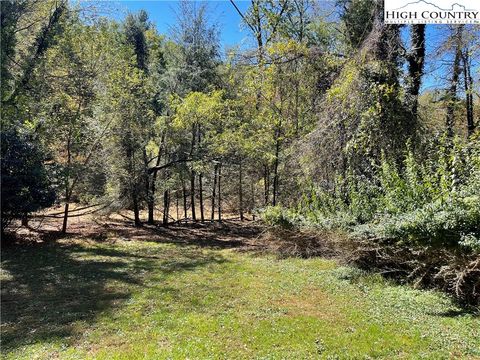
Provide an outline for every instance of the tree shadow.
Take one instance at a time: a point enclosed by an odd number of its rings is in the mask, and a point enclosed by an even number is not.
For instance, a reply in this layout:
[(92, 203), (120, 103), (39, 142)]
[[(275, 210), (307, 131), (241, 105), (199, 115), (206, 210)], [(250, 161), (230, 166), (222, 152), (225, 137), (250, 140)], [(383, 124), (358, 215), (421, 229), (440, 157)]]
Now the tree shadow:
[(133, 230), (128, 222), (119, 220), (106, 223), (103, 227), (104, 231), (108, 232), (112, 238), (165, 243), (171, 243), (182, 246), (194, 246), (213, 249), (240, 248), (252, 246), (251, 240), (261, 233), (261, 227), (250, 224), (244, 224), (233, 221), (214, 222), (208, 221), (204, 223), (198, 222), (179, 222), (166, 226), (144, 225), (140, 228)]
[(41, 243), (4, 248), (2, 252), (1, 312), (2, 326), (2, 351), (9, 350), (41, 341), (53, 341), (57, 340), (73, 342), (79, 328), (75, 323), (80, 322), (94, 323), (99, 313), (119, 308), (135, 291), (148, 286), (148, 276), (153, 274), (159, 279), (174, 272), (191, 271), (211, 263), (220, 263), (227, 261), (219, 254), (207, 253), (194, 249), (159, 249), (155, 251), (132, 250), (127, 247), (107, 247), (65, 240), (59, 242)]
[(438, 312), (430, 312), (429, 315), (448, 318), (454, 318), (466, 316), (471, 316), (480, 317), (480, 308), (476, 307), (464, 307), (466, 308), (452, 309), (446, 310)]

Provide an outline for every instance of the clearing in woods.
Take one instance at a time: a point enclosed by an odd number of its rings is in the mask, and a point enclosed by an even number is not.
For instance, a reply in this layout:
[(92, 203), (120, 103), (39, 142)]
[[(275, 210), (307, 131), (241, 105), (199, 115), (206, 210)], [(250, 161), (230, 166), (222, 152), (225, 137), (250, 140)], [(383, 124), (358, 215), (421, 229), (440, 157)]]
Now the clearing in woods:
[(415, 290), (410, 287), (394, 285), (377, 275), (368, 274), (341, 264), (336, 260), (317, 257), (308, 259), (292, 258), (281, 259), (265, 250), (265, 244), (258, 240), (261, 228), (232, 221), (221, 224), (177, 224), (166, 228), (146, 227), (137, 230), (118, 218), (105, 224), (83, 223), (72, 226), (71, 235), (65, 238), (54, 238), (51, 232), (32, 232), (38, 239), (27, 245), (6, 247), (2, 251), (2, 354), (5, 359), (71, 359), (86, 358), (109, 359), (240, 359), (373, 358), (480, 358), (480, 319), (473, 314), (463, 311), (438, 292)]

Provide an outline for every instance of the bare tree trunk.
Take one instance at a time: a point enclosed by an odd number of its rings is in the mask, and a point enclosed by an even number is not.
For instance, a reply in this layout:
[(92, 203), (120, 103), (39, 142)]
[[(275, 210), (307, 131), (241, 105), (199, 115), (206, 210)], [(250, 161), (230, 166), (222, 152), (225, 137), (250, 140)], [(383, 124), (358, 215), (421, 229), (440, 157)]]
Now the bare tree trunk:
[(255, 209), (255, 191), (254, 180), (252, 176), (251, 181), (251, 205), (249, 207), (250, 213), (253, 214), (253, 210)]
[(244, 220), (243, 205), (243, 175), (242, 160), (240, 160), (239, 169), (239, 206), (240, 220), (242, 221)]
[[(145, 148), (143, 148), (144, 173), (144, 179), (145, 193), (147, 205), (148, 206), (150, 202), (153, 204), (153, 194), (151, 193), (150, 182), (150, 176), (148, 170), (148, 160), (147, 153)], [(148, 220), (147, 220), (149, 224), (153, 224), (153, 212), (152, 215), (151, 219), (150, 217), (150, 208), (148, 208)], [(152, 206), (152, 210), (153, 208), (155, 206)]]
[(221, 213), (221, 174), (222, 164), (220, 163), (218, 167), (218, 220), (220, 221), (222, 220)]
[[(147, 223), (150, 224), (154, 224), (154, 203), (153, 194), (152, 192), (151, 196), (149, 195), (147, 200), (148, 214), (148, 218)], [(153, 192), (155, 190), (151, 187), (151, 191)], [(153, 182), (154, 180), (152, 178), (152, 185), (153, 187)], [(153, 175), (154, 177), (156, 176), (154, 175)]]
[(200, 172), (199, 177), (199, 198), (200, 208), (201, 222), (203, 223), (205, 221), (204, 212), (203, 189), (203, 176)]
[[(200, 210), (201, 220), (202, 224), (205, 220), (204, 215), (204, 211), (203, 192), (203, 174), (201, 173), (200, 172), (198, 176), (199, 180), (199, 200)], [(199, 125), (198, 132), (198, 146), (200, 146), (201, 142), (201, 129)]]
[(214, 220), (215, 210), (215, 201), (217, 182), (218, 164), (215, 164), (214, 169), (214, 174), (212, 191), (211, 202), (211, 218), (212, 222)]
[(277, 132), (276, 146), (275, 151), (274, 173), (273, 186), (273, 196), (272, 205), (275, 206), (277, 202), (278, 184), (278, 174), (279, 158), (280, 142), (279, 137), (278, 139), (279, 135)]
[(264, 165), (264, 204), (267, 205), (269, 204), (269, 191), (270, 185), (269, 181), (270, 177), (268, 166), (269, 165)]
[(168, 189), (164, 191), (164, 200), (163, 219), (163, 225), (168, 225), (169, 216), (170, 200), (169, 191)]
[(70, 139), (71, 133), (69, 129), (69, 132), (67, 140), (67, 173), (65, 181), (65, 200), (64, 215), (62, 229), (62, 234), (66, 234), (67, 228), (68, 218), (69, 204), (71, 196), (71, 192), (69, 188), (70, 173), (71, 159), (71, 137)]
[[(192, 220), (196, 222), (195, 201), (195, 172), (192, 168), (191, 172), (190, 185), (191, 195), (190, 193), (191, 199), (191, 206)], [(192, 139), (191, 146), (190, 157), (192, 157), (194, 152), (196, 135), (196, 127), (194, 123), (192, 126)]]
[(195, 202), (195, 172), (193, 169), (191, 172), (191, 189), (190, 187), (191, 195), (191, 209), (192, 217), (193, 221), (196, 221)]
[(187, 195), (185, 182), (182, 178), (182, 183), (183, 197), (183, 201), (184, 215), (184, 219), (186, 220), (188, 216), (187, 213)]
[(65, 234), (66, 234), (67, 228), (68, 217), (69, 207), (69, 199), (65, 199), (64, 213), (62, 229), (62, 233)]
[(177, 222), (180, 218), (179, 211), (179, 196), (178, 191), (175, 192), (176, 202), (176, 220)]
[(135, 191), (134, 190), (133, 199), (133, 203), (134, 219), (134, 223), (136, 227), (142, 226), (141, 225), (141, 223), (139, 213), (139, 207), (137, 195)]

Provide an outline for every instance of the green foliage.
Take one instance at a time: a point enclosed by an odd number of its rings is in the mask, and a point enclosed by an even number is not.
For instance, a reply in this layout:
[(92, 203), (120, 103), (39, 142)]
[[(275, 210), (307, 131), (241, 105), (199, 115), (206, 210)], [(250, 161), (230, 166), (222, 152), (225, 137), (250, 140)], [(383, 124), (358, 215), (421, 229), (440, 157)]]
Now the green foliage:
[(18, 219), (27, 214), (52, 205), (55, 199), (55, 195), (46, 171), (44, 164), (45, 156), (38, 144), (28, 136), (21, 134), (16, 131), (10, 130), (1, 132), (1, 154), (2, 158), (1, 165), (2, 182), (1, 191), (1, 229), (3, 234), (6, 227), (10, 224), (13, 219)]
[(373, 24), (373, 14), (376, 3), (374, 0), (337, 0), (337, 5), (340, 9), (342, 19), (344, 27), (346, 40), (351, 47), (355, 49), (361, 46), (362, 43), (371, 31)]
[(379, 237), (419, 245), (452, 246), (461, 246), (470, 250), (478, 251), (480, 235), (480, 185), (479, 148), (477, 142), (466, 146), (456, 145), (451, 151), (446, 147), (442, 147), (432, 152), (431, 157), (420, 161), (415, 158), (412, 152), (407, 153), (401, 166), (384, 159), (371, 178), (349, 172), (345, 179), (336, 178), (334, 190), (315, 187), (305, 193), (294, 212), (279, 208), (273, 208), (263, 214), (265, 221), (270, 224), (284, 224), (290, 228), (294, 223), (325, 228), (350, 230), (355, 236), (373, 238)]
[(219, 33), (217, 28), (208, 18), (208, 8), (206, 3), (197, 4), (185, 1), (180, 3), (179, 14), (176, 25), (173, 29), (173, 38), (176, 43), (175, 51), (170, 52), (171, 60), (171, 67), (170, 72), (172, 77), (175, 82), (175, 93), (185, 95), (189, 92), (204, 92), (210, 90), (213, 84), (217, 83), (216, 70), (219, 63)]
[(2, 101), (5, 99), (10, 91), (12, 75), (9, 70), (8, 64), (10, 58), (13, 58), (15, 51), (16, 40), (14, 34), (22, 6), (22, 1), (0, 1), (1, 25), (1, 41), (0, 64), (1, 70), (0, 75), (2, 80), (1, 85), (1, 97)]
[(301, 218), (296, 212), (292, 210), (286, 209), (280, 206), (271, 206), (264, 209), (260, 214), (263, 220), (267, 225), (274, 226), (279, 226), (287, 229), (291, 229), (301, 224)]

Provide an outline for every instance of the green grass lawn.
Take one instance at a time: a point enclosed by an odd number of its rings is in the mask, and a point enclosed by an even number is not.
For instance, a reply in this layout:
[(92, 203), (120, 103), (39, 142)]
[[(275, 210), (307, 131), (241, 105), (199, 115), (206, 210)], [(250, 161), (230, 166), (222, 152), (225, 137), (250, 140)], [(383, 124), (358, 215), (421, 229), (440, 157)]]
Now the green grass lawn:
[(2, 356), (6, 359), (82, 359), (86, 358), (109, 359), (312, 359), (421, 358), (432, 359), (455, 358), (480, 358), (480, 319), (454, 306), (447, 297), (435, 292), (417, 290), (391, 284), (379, 276), (369, 275), (322, 258), (304, 259), (278, 259), (272, 255), (260, 255), (235, 249), (181, 244), (118, 240), (114, 243), (68, 239), (51, 244), (6, 248), (2, 252)]

